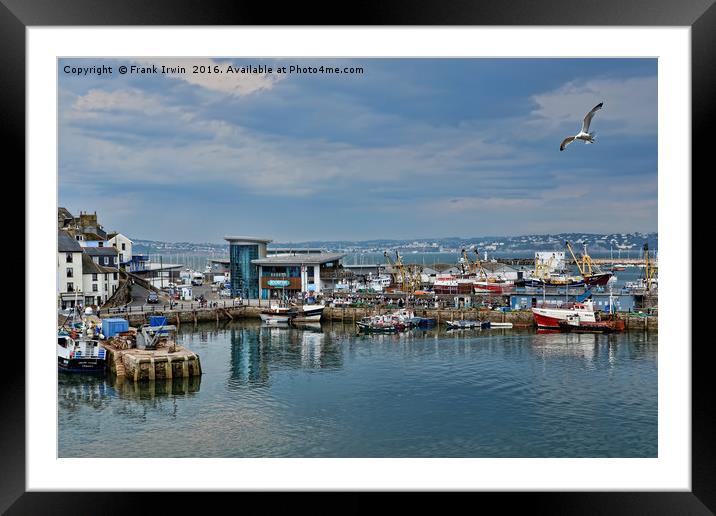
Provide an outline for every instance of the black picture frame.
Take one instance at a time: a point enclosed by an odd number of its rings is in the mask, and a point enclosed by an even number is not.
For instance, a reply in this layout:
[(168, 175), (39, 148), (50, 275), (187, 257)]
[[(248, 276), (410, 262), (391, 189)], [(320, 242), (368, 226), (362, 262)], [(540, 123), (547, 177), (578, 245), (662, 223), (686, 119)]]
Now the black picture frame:
[[(529, 0), (477, 2), (458, 0), (361, 1), (352, 6), (349, 19), (339, 3), (288, 4), (279, 8), (271, 3), (230, 1), (172, 0), (145, 1), (115, 0), (102, 3), (91, 0), (60, 1), (54, 0), (0, 0), (0, 96), (4, 157), (15, 156), (15, 170), (25, 169), (25, 29), (30, 26), (155, 25), (272, 25), (293, 24), (316, 25), (351, 25), (464, 25), (690, 26), (692, 42), (692, 163), (703, 165), (712, 146), (709, 122), (715, 118), (714, 101), (716, 89), (716, 7), (713, 0), (606, 0), (581, 4), (563, 0), (547, 4)], [(708, 349), (710, 342), (705, 340), (692, 349), (692, 486), (691, 492), (475, 493), (482, 505), (486, 500), (497, 502), (500, 511), (519, 509), (545, 514), (713, 514), (716, 509), (716, 458), (714, 454), (714, 406), (710, 398)], [(164, 513), (208, 508), (205, 496), (183, 493), (91, 493), (25, 492), (25, 358), (17, 355), (14, 367), (3, 371), (0, 436), (0, 511), (9, 514), (51, 514), (146, 513), (155, 504)], [(221, 498), (241, 496), (243, 500), (271, 501), (270, 494), (211, 494)], [(372, 494), (361, 497), (354, 493), (340, 511), (357, 509), (365, 498), (370, 506)], [(303, 494), (291, 509), (314, 508), (316, 494)], [(416, 493), (410, 497), (413, 503), (426, 507), (423, 495)], [(692, 335), (688, 327), (684, 332), (686, 350)]]

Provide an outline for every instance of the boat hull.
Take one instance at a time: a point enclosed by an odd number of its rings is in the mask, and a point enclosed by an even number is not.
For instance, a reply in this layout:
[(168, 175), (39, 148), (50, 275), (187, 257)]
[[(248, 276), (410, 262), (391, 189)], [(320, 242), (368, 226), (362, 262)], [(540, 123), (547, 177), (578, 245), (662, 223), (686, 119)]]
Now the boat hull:
[(559, 329), (560, 322), (565, 319), (557, 317), (548, 315), (544, 313), (539, 313), (533, 309), (534, 320), (538, 327), (543, 328), (548, 328)]
[(103, 372), (105, 369), (106, 363), (105, 359), (91, 358), (69, 359), (58, 356), (58, 370), (63, 372), (74, 373), (82, 373)]
[(286, 315), (261, 314), (260, 314), (260, 317), (262, 321), (268, 324), (287, 323), (291, 318), (290, 316)]
[(548, 287), (561, 287), (576, 288), (585, 286), (585, 281), (581, 280), (565, 282), (546, 281), (535, 279), (524, 280), (524, 285), (522, 286), (529, 287), (537, 288)]
[(532, 308), (532, 311), (535, 323), (540, 328), (560, 329), (560, 323), (576, 315), (581, 317), (584, 323), (588, 323), (595, 322), (595, 315), (593, 309), (587, 309), (583, 307), (579, 309), (547, 308)]
[(323, 312), (325, 307), (321, 306), (318, 308), (305, 308), (294, 317), (293, 317), (292, 321), (297, 322), (318, 322), (321, 320)]
[(577, 326), (566, 321), (562, 321), (559, 326), (561, 331), (565, 332), (584, 333), (605, 333), (620, 332), (625, 330), (625, 322), (622, 320), (614, 320), (610, 321), (599, 321), (587, 323), (580, 322)]
[(612, 273), (599, 273), (585, 278), (585, 284), (588, 286), (606, 286), (612, 276)]

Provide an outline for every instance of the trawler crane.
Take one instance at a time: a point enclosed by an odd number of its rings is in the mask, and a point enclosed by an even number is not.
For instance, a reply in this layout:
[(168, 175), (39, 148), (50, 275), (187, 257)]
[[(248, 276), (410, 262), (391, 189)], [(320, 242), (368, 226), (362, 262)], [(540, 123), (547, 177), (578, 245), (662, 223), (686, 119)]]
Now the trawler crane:
[[(487, 280), (488, 278), (487, 272), (486, 272), (481, 263), (479, 256), (479, 252), (477, 248), (474, 249), (476, 255), (476, 259), (475, 263), (480, 272), (483, 279)], [(485, 253), (485, 259), (487, 259), (487, 253)]]
[(391, 267), (391, 275), (393, 279), (393, 283), (397, 285), (399, 283), (401, 284), (401, 288), (405, 289), (408, 285), (405, 269), (403, 265), (402, 260), (397, 250), (396, 251), (396, 260), (394, 261), (391, 259), (389, 254), (385, 250), (384, 256)]
[(649, 252), (648, 243), (645, 243), (643, 247), (644, 255), (644, 277), (646, 290), (649, 291), (651, 286), (652, 281), (655, 277), (657, 271), (657, 267), (651, 262)]

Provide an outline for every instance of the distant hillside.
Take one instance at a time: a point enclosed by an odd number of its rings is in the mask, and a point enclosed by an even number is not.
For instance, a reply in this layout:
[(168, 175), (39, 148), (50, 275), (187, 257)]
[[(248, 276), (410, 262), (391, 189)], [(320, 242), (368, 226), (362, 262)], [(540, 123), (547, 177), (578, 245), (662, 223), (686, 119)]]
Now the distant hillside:
[[(540, 251), (563, 250), (565, 241), (570, 241), (577, 252), (585, 243), (590, 251), (602, 252), (612, 250), (616, 253), (620, 250), (639, 251), (646, 242), (651, 250), (658, 250), (658, 233), (617, 233), (605, 234), (571, 233), (513, 236), (450, 237), (401, 240), (397, 239), (381, 239), (362, 241), (335, 241), (277, 242), (270, 244), (268, 248), (283, 247), (305, 248), (311, 247), (350, 252), (381, 252), (387, 250), (401, 250), (421, 252), (452, 252), (464, 248), (476, 248), (481, 251), (495, 252)], [(224, 256), (228, 254), (228, 244), (177, 242), (165, 242), (137, 239), (133, 239), (135, 253), (168, 254), (177, 253)]]

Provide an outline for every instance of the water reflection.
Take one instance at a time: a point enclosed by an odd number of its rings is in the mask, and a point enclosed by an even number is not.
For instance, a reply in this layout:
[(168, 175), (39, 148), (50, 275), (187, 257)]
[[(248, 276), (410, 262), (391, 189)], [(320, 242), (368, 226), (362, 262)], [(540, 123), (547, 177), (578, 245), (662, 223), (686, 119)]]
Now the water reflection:
[(195, 394), (199, 391), (201, 383), (201, 376), (191, 376), (193, 377), (176, 378), (135, 382), (126, 379), (110, 378), (108, 381), (114, 388), (120, 398), (144, 400), (160, 397), (175, 396), (183, 396)]
[(353, 324), (269, 327), (237, 320), (226, 325), (186, 325), (180, 334), (185, 345), (202, 356), (203, 377), (139, 383), (76, 375), (61, 376), (59, 387), (59, 456), (96, 457), (154, 456), (241, 457), (652, 457), (657, 455), (657, 334), (632, 333), (605, 335), (547, 333), (516, 329), (448, 331), (441, 327), (389, 335), (358, 335)]
[(238, 388), (245, 385), (256, 387), (269, 385), (271, 371), (297, 370), (312, 370), (319, 371), (340, 369), (343, 365), (342, 351), (333, 334), (322, 332), (320, 324), (293, 326), (276, 324), (272, 325), (245, 324), (238, 327), (231, 327), (230, 332), (231, 356), (229, 388)]

